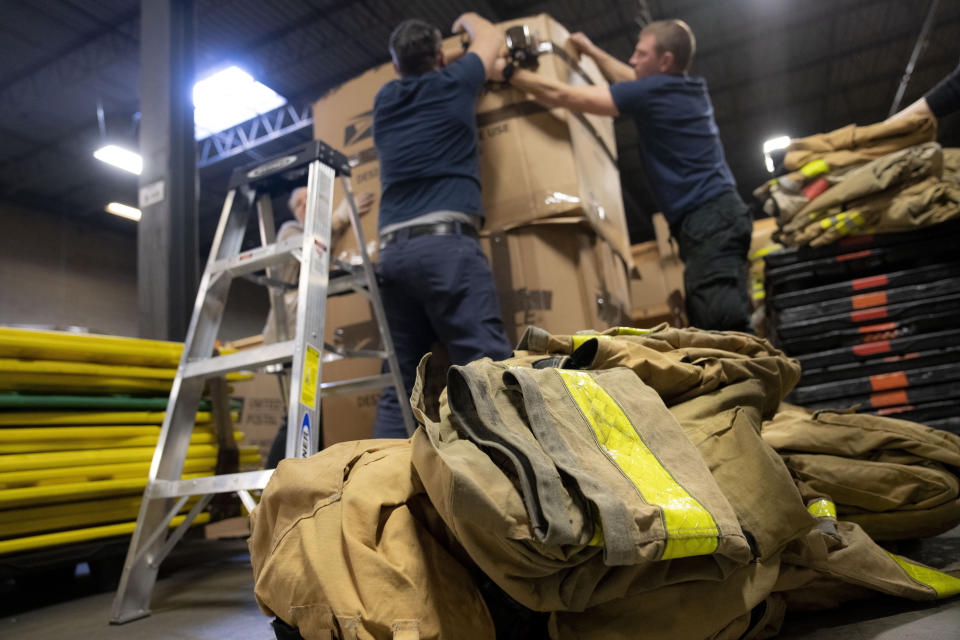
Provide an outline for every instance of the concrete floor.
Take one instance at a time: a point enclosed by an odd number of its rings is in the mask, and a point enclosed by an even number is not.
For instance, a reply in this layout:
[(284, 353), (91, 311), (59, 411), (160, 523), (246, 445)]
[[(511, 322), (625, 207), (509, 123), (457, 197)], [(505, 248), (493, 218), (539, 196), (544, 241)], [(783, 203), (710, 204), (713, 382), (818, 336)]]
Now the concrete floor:
[[(252, 594), (252, 573), (245, 543), (241, 540), (197, 541), (182, 542), (164, 565), (168, 575), (157, 582), (150, 617), (119, 626), (110, 626), (108, 621), (113, 592), (100, 590), (92, 580), (76, 579), (72, 585), (58, 584), (31, 594), (0, 594), (5, 604), (0, 613), (0, 638), (67, 638), (81, 640), (118, 638), (204, 640), (269, 640), (274, 638), (268, 619), (259, 612)], [(834, 611), (789, 615), (779, 637), (791, 640), (822, 640), (838, 638), (853, 640), (960, 640), (960, 596), (937, 603), (917, 603), (882, 597)], [(960, 531), (959, 527), (941, 536), (912, 544), (900, 551), (908, 556), (944, 569), (960, 569)]]

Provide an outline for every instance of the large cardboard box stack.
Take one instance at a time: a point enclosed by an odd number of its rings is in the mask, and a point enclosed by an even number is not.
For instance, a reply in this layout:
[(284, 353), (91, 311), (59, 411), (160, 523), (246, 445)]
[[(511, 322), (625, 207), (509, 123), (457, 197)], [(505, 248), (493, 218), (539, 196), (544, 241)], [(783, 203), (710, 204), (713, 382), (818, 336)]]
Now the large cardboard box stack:
[[(625, 323), (630, 313), (628, 270), (632, 261), (620, 186), (612, 118), (545, 108), (517, 89), (489, 83), (478, 102), (478, 128), (485, 221), (483, 243), (495, 275), (510, 339), (516, 340), (525, 325), (534, 324), (558, 333)], [(374, 256), (380, 190), (379, 169), (373, 141), (372, 112), (374, 98), (380, 87), (396, 77), (391, 63), (372, 69), (330, 92), (313, 105), (314, 135), (344, 153), (351, 159), (353, 191), (374, 194), (373, 210), (361, 219), (368, 250)], [(524, 23), (541, 42), (550, 42), (554, 51), (540, 55), (537, 73), (572, 84), (606, 83), (591, 59), (577, 60), (566, 29), (545, 14), (500, 23), (502, 29)], [(361, 438), (368, 434), (375, 408), (369, 406), (374, 393), (367, 397), (324, 399), (324, 426), (327, 445), (341, 437), (341, 427)], [(332, 301), (344, 308), (339, 320), (331, 308), (327, 318), (327, 333), (346, 327), (358, 327), (371, 320), (369, 306)], [(324, 381), (377, 373), (379, 366), (371, 362), (364, 367), (343, 362), (324, 365)], [(352, 234), (346, 234), (334, 248), (334, 256), (355, 261), (356, 245)], [(445, 40), (444, 51), (451, 55), (461, 49), (459, 37)], [(335, 193), (336, 204), (343, 197), (338, 183)]]
[[(588, 220), (600, 235), (617, 250), (624, 259), (629, 261), (629, 243), (616, 160), (616, 147), (612, 118), (591, 115), (579, 116), (562, 109), (547, 109), (519, 90), (490, 83), (477, 103), (485, 231), (499, 231), (552, 216), (581, 216)], [(391, 63), (370, 70), (330, 92), (313, 105), (314, 135), (349, 156), (352, 167), (352, 189), (374, 193), (373, 210), (363, 218), (363, 231), (370, 247), (376, 234), (380, 190), (379, 171), (372, 130), (372, 106), (377, 90), (396, 76)], [(597, 67), (586, 57), (577, 62), (565, 28), (544, 14), (500, 23), (503, 30), (523, 23), (544, 42), (556, 44), (556, 52), (541, 55), (537, 73), (572, 84), (605, 83)], [(335, 248), (335, 254), (346, 258), (355, 252), (355, 241), (350, 233)], [(459, 37), (444, 42), (444, 49), (452, 53), (461, 48)], [(335, 203), (343, 197), (337, 184)]]

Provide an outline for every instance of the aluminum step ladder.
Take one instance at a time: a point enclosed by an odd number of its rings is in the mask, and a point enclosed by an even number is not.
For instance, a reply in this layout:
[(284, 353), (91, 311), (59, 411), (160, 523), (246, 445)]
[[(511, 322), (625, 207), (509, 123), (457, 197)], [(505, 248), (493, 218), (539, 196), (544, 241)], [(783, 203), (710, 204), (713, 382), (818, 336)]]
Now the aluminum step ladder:
[[(368, 255), (349, 180), (350, 169), (346, 157), (320, 141), (312, 141), (273, 158), (234, 171), (199, 289), (177, 374), (172, 385), (166, 413), (118, 589), (112, 607), (110, 623), (120, 624), (147, 616), (159, 566), (215, 494), (236, 492), (249, 512), (256, 504), (249, 491), (265, 488), (273, 470), (268, 470), (180, 479), (206, 378), (283, 363), (292, 362), (290, 373), (286, 457), (306, 457), (317, 452), (321, 396), (394, 386), (402, 399), (405, 394), (372, 265)], [(266, 282), (273, 282), (274, 268), (289, 260), (301, 261), (295, 334), (288, 337), (282, 288), (270, 287), (271, 299), (279, 342), (227, 355), (212, 356), (232, 279), (267, 269)], [(324, 321), (327, 296), (347, 292), (358, 292), (369, 297), (380, 332), (382, 350), (349, 351), (326, 346), (337, 357), (379, 357), (387, 361), (388, 373), (352, 380), (322, 383)], [(342, 265), (330, 275), (330, 253), (333, 189), (338, 175), (350, 207), (350, 218), (361, 259), (360, 267)], [(307, 202), (303, 237), (277, 243), (270, 196), (301, 186), (307, 182)], [(239, 251), (252, 207), (257, 206), (262, 246), (253, 250)], [(169, 525), (192, 496), (203, 496), (172, 532)], [(400, 402), (408, 434), (415, 426), (409, 406)]]

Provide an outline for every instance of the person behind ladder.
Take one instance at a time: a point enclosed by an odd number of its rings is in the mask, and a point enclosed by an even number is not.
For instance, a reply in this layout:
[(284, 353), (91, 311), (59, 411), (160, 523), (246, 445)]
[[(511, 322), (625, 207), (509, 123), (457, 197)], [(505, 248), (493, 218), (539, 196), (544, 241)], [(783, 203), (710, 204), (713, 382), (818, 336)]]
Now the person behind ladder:
[[(373, 139), (379, 158), (382, 190), (378, 226), (380, 246), (378, 269), (381, 294), (407, 396), (411, 393), (420, 359), (437, 340), (446, 347), (452, 364), (464, 364), (483, 357), (503, 360), (512, 353), (504, 328), (491, 269), (476, 238), (483, 219), (479, 174), (476, 101), (487, 78), (501, 79), (491, 73), (505, 40), (492, 24), (475, 13), (464, 13), (453, 24), (454, 33), (466, 32), (472, 40), (466, 53), (448, 65), (441, 48), (441, 34), (435, 26), (421, 20), (405, 20), (390, 35), (389, 48), (399, 78), (384, 85), (376, 95), (373, 111)], [(373, 437), (407, 437), (396, 391), (388, 386), (379, 399)]]
[(703, 329), (750, 331), (746, 258), (752, 234), (752, 218), (736, 190), (735, 180), (726, 162), (705, 80), (688, 74), (695, 52), (695, 37), (689, 26), (679, 19), (651, 22), (642, 31), (628, 65), (600, 49), (580, 32), (570, 37), (573, 44), (582, 53), (594, 59), (611, 86), (569, 86), (517, 67), (501, 57), (496, 66), (509, 84), (532, 94), (539, 102), (580, 112), (611, 116), (626, 114), (633, 116), (642, 144), (642, 153), (654, 193), (676, 239), (685, 268), (686, 309), (690, 324)]
[[(293, 339), (296, 325), (300, 265), (299, 261), (289, 261), (280, 268), (279, 280), (294, 287), (284, 292), (283, 299), (287, 324), (287, 339)], [(295, 219), (285, 221), (278, 230), (275, 241), (278, 244), (303, 234), (307, 200), (307, 189), (304, 185), (291, 191), (287, 206)], [(335, 246), (351, 223), (348, 203), (345, 198), (333, 213), (331, 220), (331, 246)], [(286, 452), (287, 415), (285, 415), (271, 445), (265, 468), (275, 468)], [(269, 312), (262, 332), (264, 345), (278, 342), (278, 334), (275, 314), (272, 308)], [(358, 215), (362, 216), (371, 210), (373, 202), (373, 194), (369, 192), (358, 192), (355, 199)]]

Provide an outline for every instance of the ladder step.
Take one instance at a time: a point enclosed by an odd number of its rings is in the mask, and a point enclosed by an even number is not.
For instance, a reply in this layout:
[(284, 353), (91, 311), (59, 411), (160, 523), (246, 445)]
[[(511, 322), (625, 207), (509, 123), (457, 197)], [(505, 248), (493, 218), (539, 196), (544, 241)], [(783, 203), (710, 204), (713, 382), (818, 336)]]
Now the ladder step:
[(359, 289), (366, 289), (366, 274), (361, 270), (356, 271), (331, 273), (331, 277), (328, 284), (327, 295), (332, 296)]
[(261, 489), (265, 487), (274, 470), (269, 469), (256, 471), (228, 474), (181, 480), (155, 480), (148, 485), (145, 491), (145, 498), (154, 499), (236, 492), (242, 490), (248, 490)]
[(354, 393), (360, 391), (380, 389), (393, 384), (393, 376), (390, 374), (381, 374), (367, 377), (335, 382), (321, 383), (320, 387), (322, 396)]
[(261, 247), (241, 253), (233, 257), (215, 261), (210, 266), (211, 275), (226, 273), (234, 277), (256, 272), (277, 264), (297, 259), (293, 252), (301, 249), (303, 241), (301, 237), (293, 237), (282, 242)]
[(242, 351), (232, 354), (214, 357), (188, 362), (181, 371), (184, 379), (210, 376), (223, 374), (235, 371), (252, 369), (279, 362), (291, 360), (293, 355), (294, 341), (290, 340)]

